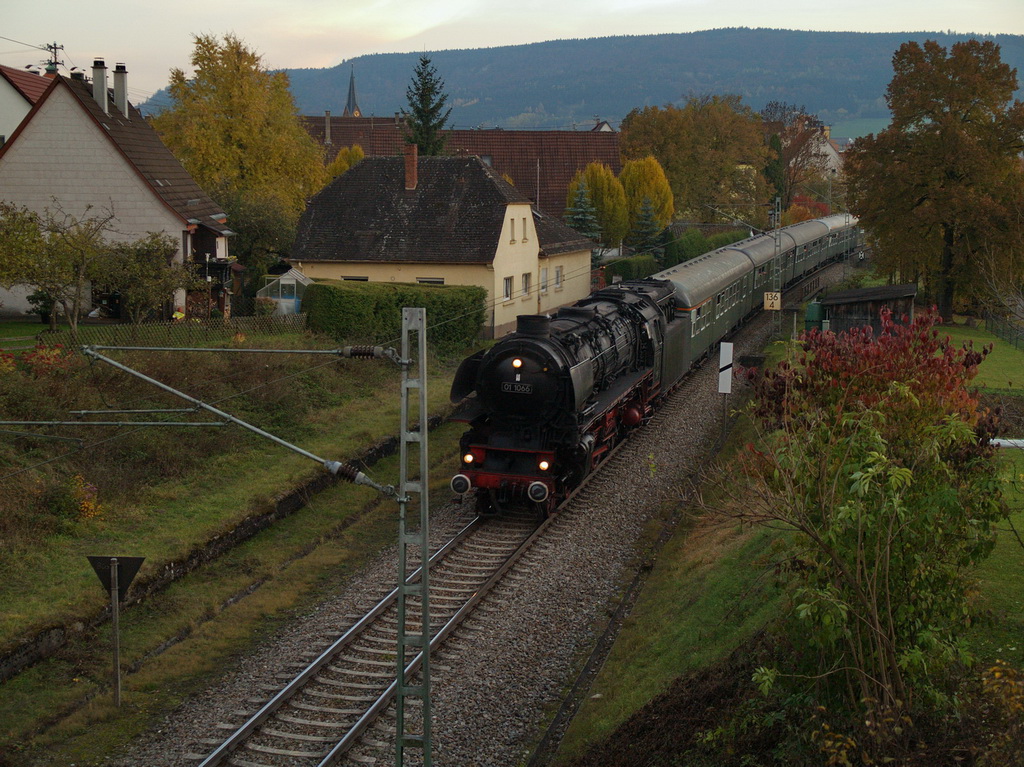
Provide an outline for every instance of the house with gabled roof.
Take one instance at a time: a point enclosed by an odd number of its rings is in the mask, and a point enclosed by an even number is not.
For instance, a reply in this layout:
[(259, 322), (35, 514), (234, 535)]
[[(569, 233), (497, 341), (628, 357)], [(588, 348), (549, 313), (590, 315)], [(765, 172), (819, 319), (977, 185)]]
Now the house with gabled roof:
[(403, 157), (368, 157), (322, 189), (309, 203), (300, 220), (289, 264), (306, 276), (318, 280), (345, 280), (481, 286), (488, 292), (487, 334), (498, 337), (514, 329), (517, 315), (547, 313), (589, 294), (591, 241), (557, 220), (538, 211), (530, 200), (477, 157), (418, 157), (415, 145), (409, 145)]
[[(113, 74), (113, 89), (107, 88), (107, 68), (101, 58), (94, 61), (91, 83), (80, 72), (69, 77), (53, 74), (27, 115), (0, 149), (0, 200), (41, 212), (58, 204), (66, 213), (82, 216), (88, 210), (113, 213), (111, 240), (132, 241), (152, 232), (165, 233), (181, 244), (176, 259), (197, 262), (211, 283), (213, 296), (222, 312), (227, 309), (225, 284), (231, 267), (227, 241), (231, 233), (222, 208), (196, 183), (127, 98), (127, 68), (118, 63)], [(6, 295), (1, 310), (9, 314), (24, 311), (14, 295)], [(174, 297), (175, 304), (184, 306), (184, 294)]]
[(49, 84), (50, 79), (32, 71), (21, 70), (0, 65), (0, 145), (4, 144), (45, 91)]

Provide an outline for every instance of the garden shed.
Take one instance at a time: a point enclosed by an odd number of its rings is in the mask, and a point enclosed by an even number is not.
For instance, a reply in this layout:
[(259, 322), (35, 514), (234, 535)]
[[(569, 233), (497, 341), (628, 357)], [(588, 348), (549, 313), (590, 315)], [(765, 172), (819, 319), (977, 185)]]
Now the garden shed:
[(901, 322), (905, 315), (912, 322), (914, 315), (914, 303), (917, 293), (917, 284), (911, 283), (840, 291), (823, 297), (820, 302), (822, 319), (829, 324), (819, 326), (838, 333), (856, 327), (871, 326), (876, 335), (881, 331), (880, 311), (884, 308), (891, 310), (894, 322)]

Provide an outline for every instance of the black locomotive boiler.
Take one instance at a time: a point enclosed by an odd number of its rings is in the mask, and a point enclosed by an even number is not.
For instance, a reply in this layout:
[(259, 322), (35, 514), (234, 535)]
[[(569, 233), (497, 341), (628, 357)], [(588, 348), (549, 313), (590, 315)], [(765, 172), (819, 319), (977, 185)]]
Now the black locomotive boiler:
[(470, 424), (460, 441), (462, 468), (451, 480), (451, 489), (460, 495), (472, 495), (480, 512), (494, 511), (511, 504), (530, 505), (548, 514), (608, 455), (615, 445), (652, 415), (659, 403), (697, 361), (762, 305), (764, 291), (770, 289), (773, 274), (782, 285), (790, 284), (829, 261), (852, 254), (860, 242), (855, 218), (833, 216), (784, 228), (780, 233), (755, 237), (703, 255), (645, 279), (626, 281), (600, 290), (553, 315), (520, 315), (516, 331), (463, 361), (452, 384), (451, 400), (461, 404), (453, 418)]

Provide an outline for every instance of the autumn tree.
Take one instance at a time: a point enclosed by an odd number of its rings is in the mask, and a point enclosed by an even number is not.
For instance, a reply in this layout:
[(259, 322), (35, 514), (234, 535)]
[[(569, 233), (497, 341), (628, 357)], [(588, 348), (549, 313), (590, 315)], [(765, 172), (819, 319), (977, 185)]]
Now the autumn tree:
[[(238, 216), (240, 209), (280, 212), (293, 227), (305, 205), (305, 200), (321, 188), (326, 179), (321, 150), (301, 126), (286, 72), (268, 72), (259, 55), (231, 33), (221, 40), (212, 35), (195, 35), (191, 62), (194, 72), (190, 78), (182, 69), (172, 69), (169, 91), (174, 105), (151, 120), (164, 142), (198, 183), (225, 207), (232, 229), (240, 233), (253, 217)], [(247, 263), (251, 252), (237, 246), (234, 251)]]
[(343, 174), (352, 167), (360, 162), (365, 156), (363, 149), (359, 144), (354, 144), (350, 147), (342, 147), (335, 157), (327, 167), (326, 173), (328, 181), (333, 179)]
[(867, 727), (853, 733), (859, 752), (891, 755), (917, 714), (947, 698), (947, 670), (969, 659), (961, 638), (971, 622), (972, 568), (992, 550), (996, 523), (1006, 516), (991, 439), (996, 423), (968, 387), (988, 349), (957, 348), (935, 330), (936, 313), (922, 313), (911, 325), (899, 325), (883, 312), (882, 332), (875, 337), (868, 326), (839, 334), (815, 331), (803, 335), (797, 358), (754, 378), (754, 398), (749, 412), (760, 425), (762, 439), (745, 452), (741, 464), (752, 483), (741, 501), (724, 514), (768, 527), (778, 536), (776, 572), (789, 586), (791, 612), (785, 624), (793, 654), (773, 669), (762, 669), (757, 676), (763, 688), (779, 682), (833, 711), (841, 707), (849, 713), (846, 722), (867, 722)]
[(620, 181), (614, 174), (609, 166), (603, 163), (591, 162), (581, 171), (577, 172), (568, 186), (567, 195), (567, 207), (571, 207), (581, 185), (585, 186), (591, 203), (594, 207), (599, 235), (598, 240), (605, 248), (614, 248), (619, 246), (628, 229), (628, 216), (625, 193)]
[(626, 198), (626, 205), (629, 223), (629, 231), (635, 230), (646, 200), (651, 209), (658, 233), (671, 222), (675, 211), (673, 192), (662, 166), (653, 156), (649, 155), (639, 159), (630, 160), (625, 163), (619, 176)]
[(860, 140), (847, 152), (846, 164), (851, 208), (875, 241), (877, 269), (901, 280), (923, 279), (928, 294), (934, 297), (943, 320), (952, 320), (955, 299), (969, 299), (983, 289), (985, 255), (995, 255), (994, 265), (1001, 273), (1024, 274), (1024, 175), (1019, 156), (1024, 146), (1024, 104), (1011, 100), (1018, 84), (1016, 71), (1001, 61), (999, 46), (990, 41), (970, 40), (954, 44), (949, 51), (933, 41), (904, 43), (893, 57), (894, 75), (885, 96), (893, 117), (888, 129)]
[[(0, 250), (6, 255), (0, 262), (0, 284), (9, 287), (16, 284), (34, 286), (37, 292), (50, 304), (61, 308), (73, 334), (77, 333), (78, 322), (82, 314), (90, 305), (91, 281), (105, 277), (109, 250), (105, 237), (110, 232), (114, 213), (109, 209), (93, 213), (89, 206), (79, 215), (66, 212), (54, 201), (54, 208), (47, 208), (40, 214), (26, 208), (0, 202)], [(56, 312), (50, 312), (50, 328), (56, 329)]]
[(687, 220), (707, 223), (721, 220), (723, 215), (748, 221), (755, 225), (764, 226), (766, 215), (765, 203), (768, 196), (762, 170), (766, 164), (767, 152), (758, 115), (743, 104), (739, 96), (717, 96), (693, 97), (681, 108), (672, 105), (635, 109), (626, 116), (621, 127), (621, 147), (624, 158), (635, 160), (651, 154), (661, 164), (670, 183), (676, 212)]
[(429, 57), (422, 55), (415, 69), (413, 79), (406, 91), (408, 110), (402, 110), (406, 121), (406, 143), (417, 145), (419, 154), (431, 156), (442, 154), (446, 143), (445, 129), (452, 108), (445, 109), (448, 98), (445, 88), (444, 80), (440, 78)]
[(777, 194), (781, 199), (783, 209), (788, 209), (793, 203), (794, 198), (806, 184), (827, 172), (827, 157), (823, 149), (824, 129), (820, 120), (814, 115), (808, 114), (805, 107), (792, 105), (785, 102), (769, 101), (761, 111), (762, 124), (769, 150), (769, 160), (764, 174), (773, 184)]
[(157, 310), (169, 300), (177, 290), (185, 291), (203, 286), (191, 265), (186, 265), (175, 259), (179, 251), (178, 243), (165, 234), (151, 233), (146, 236), (131, 242), (118, 243), (112, 246), (104, 269), (103, 284), (107, 289), (120, 295), (122, 304), (133, 324), (138, 325), (153, 311)]

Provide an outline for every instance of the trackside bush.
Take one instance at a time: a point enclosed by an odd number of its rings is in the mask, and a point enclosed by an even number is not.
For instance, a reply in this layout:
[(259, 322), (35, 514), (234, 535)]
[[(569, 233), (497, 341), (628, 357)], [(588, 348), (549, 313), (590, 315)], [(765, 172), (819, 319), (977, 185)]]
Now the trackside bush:
[(381, 343), (393, 341), (401, 336), (402, 307), (422, 307), (426, 310), (428, 342), (435, 352), (443, 354), (459, 353), (476, 341), (482, 331), (485, 315), (486, 290), (477, 286), (430, 285), (344, 281), (324, 281), (307, 286), (303, 302), (309, 329), (326, 334), (338, 340), (353, 343)]

